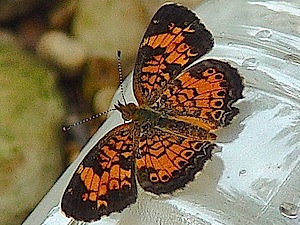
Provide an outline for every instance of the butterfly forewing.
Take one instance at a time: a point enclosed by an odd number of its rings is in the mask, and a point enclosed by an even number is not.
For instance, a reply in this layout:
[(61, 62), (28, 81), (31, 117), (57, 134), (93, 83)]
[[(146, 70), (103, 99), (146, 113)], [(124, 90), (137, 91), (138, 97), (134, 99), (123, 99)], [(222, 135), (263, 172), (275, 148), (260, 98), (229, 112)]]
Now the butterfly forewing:
[(134, 93), (140, 105), (143, 104), (152, 105), (159, 97), (162, 92), (165, 88), (168, 81), (174, 78), (185, 68), (193, 62), (212, 49), (213, 43), (213, 39), (211, 34), (204, 26), (193, 12), (182, 6), (171, 4), (166, 4), (160, 8), (154, 16), (143, 38), (139, 49), (134, 72)]
[(135, 202), (137, 194), (134, 167), (134, 149), (132, 133), (132, 124), (124, 124), (115, 128), (103, 137), (85, 157), (77, 169), (70, 181), (63, 196), (61, 206), (64, 213), (69, 217), (82, 221), (93, 221), (98, 220), (104, 215), (108, 215), (113, 212), (120, 211), (127, 207), (130, 204)]

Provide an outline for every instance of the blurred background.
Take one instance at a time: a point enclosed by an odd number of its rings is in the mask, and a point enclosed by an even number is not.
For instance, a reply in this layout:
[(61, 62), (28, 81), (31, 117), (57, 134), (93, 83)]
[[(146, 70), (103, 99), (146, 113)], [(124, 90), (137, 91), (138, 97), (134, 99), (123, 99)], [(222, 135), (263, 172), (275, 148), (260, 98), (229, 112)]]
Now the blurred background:
[[(116, 55), (117, 50), (121, 50), (122, 54), (121, 58), (124, 77), (132, 71), (138, 46), (144, 32), (153, 14), (165, 1), (143, 1), (131, 0), (125, 1), (97, 0), (57, 0), (53, 1), (37, 0), (0, 0), (0, 90), (1, 96), (0, 119), (0, 209), (1, 213), (0, 224), (13, 225), (20, 224), (34, 208), (55, 182), (65, 169), (76, 157), (86, 142), (102, 123), (105, 117), (81, 125), (67, 132), (62, 132), (62, 127), (79, 121), (94, 114), (108, 110), (111, 100), (119, 83)], [(188, 0), (180, 2), (191, 8), (199, 5), (202, 0)]]

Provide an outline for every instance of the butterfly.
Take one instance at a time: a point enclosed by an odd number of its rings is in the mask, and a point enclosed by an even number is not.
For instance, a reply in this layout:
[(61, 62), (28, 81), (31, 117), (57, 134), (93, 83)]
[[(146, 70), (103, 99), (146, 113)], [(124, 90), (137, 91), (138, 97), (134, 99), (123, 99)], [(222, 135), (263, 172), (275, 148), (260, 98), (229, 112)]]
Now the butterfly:
[(132, 103), (117, 103), (114, 108), (121, 113), (124, 123), (114, 128), (101, 138), (84, 158), (73, 175), (62, 197), (61, 208), (65, 215), (79, 221), (98, 221), (102, 216), (121, 211), (137, 200), (137, 182), (146, 191), (156, 194), (170, 193), (185, 186), (188, 182), (193, 180), (196, 173), (202, 170), (206, 161), (210, 159), (216, 145), (212, 142), (217, 138), (213, 131), (226, 126), (240, 110), (231, 105), (242, 97), (243, 88), (242, 79), (237, 70), (227, 63), (213, 59), (208, 59), (192, 64), (213, 48), (214, 43), (212, 35), (205, 27), (195, 13), (183, 6), (174, 3), (163, 5), (154, 15), (139, 47), (133, 75), (133, 86), (134, 94), (138, 104)]

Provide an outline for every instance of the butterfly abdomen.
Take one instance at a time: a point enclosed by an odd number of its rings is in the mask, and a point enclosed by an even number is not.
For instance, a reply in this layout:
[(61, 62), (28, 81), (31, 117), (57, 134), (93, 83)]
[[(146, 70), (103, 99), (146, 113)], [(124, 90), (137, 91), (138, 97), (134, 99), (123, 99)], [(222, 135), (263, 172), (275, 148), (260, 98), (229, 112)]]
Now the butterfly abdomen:
[(202, 127), (196, 124), (190, 123), (170, 117), (171, 118), (160, 117), (157, 126), (161, 129), (167, 132), (186, 137), (194, 138), (198, 140), (214, 140), (217, 136), (209, 132), (209, 130), (205, 129), (205, 126)]

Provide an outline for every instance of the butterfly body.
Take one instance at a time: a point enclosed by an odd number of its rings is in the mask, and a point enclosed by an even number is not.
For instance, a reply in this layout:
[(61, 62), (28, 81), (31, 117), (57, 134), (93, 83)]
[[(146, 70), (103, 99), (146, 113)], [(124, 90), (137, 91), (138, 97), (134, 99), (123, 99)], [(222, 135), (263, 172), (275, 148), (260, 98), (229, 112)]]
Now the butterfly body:
[(237, 70), (227, 63), (213, 59), (208, 59), (195, 63), (198, 59), (213, 47), (213, 37), (193, 12), (183, 6), (175, 4), (165, 4), (155, 14), (143, 38), (139, 48), (133, 76), (133, 88), (137, 104), (131, 103), (116, 103), (115, 108), (121, 113), (124, 123), (114, 128), (98, 141), (82, 161), (70, 181), (63, 196), (61, 206), (64, 213), (68, 216), (80, 221), (92, 221), (99, 220), (104, 215), (121, 211), (129, 205), (135, 202), (137, 197), (137, 180), (143, 190), (157, 194), (170, 193), (185, 186), (188, 182), (194, 180), (195, 174), (203, 169), (206, 161), (210, 159), (216, 145), (212, 142), (217, 138), (213, 131), (228, 125), (239, 110), (232, 104), (242, 97), (243, 83)]

